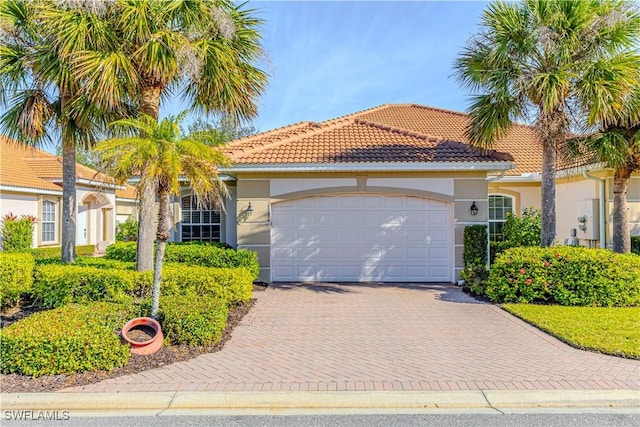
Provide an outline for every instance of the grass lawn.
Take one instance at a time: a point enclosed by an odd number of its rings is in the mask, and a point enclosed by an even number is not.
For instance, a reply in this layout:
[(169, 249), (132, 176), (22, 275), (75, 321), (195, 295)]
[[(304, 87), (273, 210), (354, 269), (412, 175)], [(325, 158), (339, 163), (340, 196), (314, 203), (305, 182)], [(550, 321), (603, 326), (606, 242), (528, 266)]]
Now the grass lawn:
[(516, 304), (506, 304), (502, 307), (510, 313), (577, 348), (597, 351), (602, 353), (636, 359), (640, 359), (640, 307), (625, 308), (613, 307), (570, 307), (554, 305)]

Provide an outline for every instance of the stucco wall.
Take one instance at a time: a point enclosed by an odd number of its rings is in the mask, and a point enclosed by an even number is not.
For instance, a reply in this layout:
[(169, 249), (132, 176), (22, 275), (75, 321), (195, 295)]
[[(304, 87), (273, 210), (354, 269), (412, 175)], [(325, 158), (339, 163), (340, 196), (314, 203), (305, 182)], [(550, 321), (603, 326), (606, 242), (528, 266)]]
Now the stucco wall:
[[(324, 194), (355, 193), (388, 193), (409, 195), (445, 201), (452, 204), (453, 221), (450, 225), (453, 244), (450, 250), (454, 261), (451, 274), (457, 281), (463, 266), (463, 231), (465, 226), (475, 224), (487, 224), (487, 195), (486, 174), (475, 172), (473, 173), (461, 173), (453, 176), (449, 173), (397, 174), (388, 173), (296, 174), (265, 175), (245, 174), (237, 176), (237, 239), (238, 247), (257, 251), (261, 267), (260, 280), (269, 281), (271, 275), (270, 242), (270, 205), (279, 201)], [(475, 201), (479, 209), (478, 216), (470, 215), (470, 206)], [(247, 216), (247, 209), (250, 202), (253, 210), (252, 214)]]
[(540, 210), (541, 202), (540, 182), (524, 183), (509, 183), (498, 181), (494, 182), (490, 183), (489, 190), (489, 194), (497, 194), (510, 196), (514, 197), (514, 208), (516, 213), (520, 214), (524, 208), (532, 208), (536, 210)]
[[(568, 179), (558, 180), (556, 187), (556, 226), (557, 234), (556, 241), (562, 245), (568, 239), (572, 239), (571, 234), (571, 229), (575, 228), (577, 233), (577, 237), (582, 240), (580, 244), (589, 245), (588, 234), (579, 230), (579, 226), (578, 217), (585, 215), (586, 205), (589, 201), (600, 197), (597, 183), (592, 180), (588, 180), (581, 177), (574, 177)], [(597, 227), (593, 224), (586, 224), (590, 231), (592, 227)], [(594, 242), (590, 242), (591, 246), (598, 245)], [(595, 228), (593, 232), (598, 232)]]
[[(19, 217), (23, 215), (31, 215), (37, 217), (38, 215), (38, 196), (36, 195), (12, 193), (3, 191), (0, 195), (0, 220), (6, 215), (10, 213)], [(37, 246), (39, 229), (39, 223), (34, 224), (33, 242), (33, 246)]]

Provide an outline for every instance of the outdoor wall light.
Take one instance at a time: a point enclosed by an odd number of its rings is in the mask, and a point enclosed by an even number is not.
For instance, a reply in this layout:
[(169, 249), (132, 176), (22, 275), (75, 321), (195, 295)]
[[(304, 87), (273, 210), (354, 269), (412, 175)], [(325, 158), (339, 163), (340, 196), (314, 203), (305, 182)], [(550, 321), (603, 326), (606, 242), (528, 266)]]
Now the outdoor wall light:
[(246, 213), (248, 216), (252, 214), (253, 212), (253, 208), (251, 202), (249, 202), (247, 207), (246, 209)]
[(474, 200), (470, 208), (470, 212), (472, 216), (476, 216), (477, 215), (479, 210)]

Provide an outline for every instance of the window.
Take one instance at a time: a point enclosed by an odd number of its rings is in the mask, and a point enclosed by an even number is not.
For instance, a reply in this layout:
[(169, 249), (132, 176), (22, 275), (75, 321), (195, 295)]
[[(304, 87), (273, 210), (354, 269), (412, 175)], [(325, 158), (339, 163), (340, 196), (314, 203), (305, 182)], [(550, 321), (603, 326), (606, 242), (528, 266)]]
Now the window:
[(220, 241), (221, 236), (220, 231), (221, 215), (219, 209), (215, 209), (210, 203), (197, 203), (197, 197), (190, 195), (181, 198), (182, 213), (181, 236), (181, 241)]
[(513, 212), (513, 198), (509, 196), (497, 195), (489, 195), (489, 237), (491, 241), (504, 241), (504, 236), (502, 232), (506, 221), (507, 215)]
[(42, 235), (41, 233), (42, 242), (56, 242), (56, 203), (54, 202), (46, 200), (42, 202), (42, 216), (41, 225)]

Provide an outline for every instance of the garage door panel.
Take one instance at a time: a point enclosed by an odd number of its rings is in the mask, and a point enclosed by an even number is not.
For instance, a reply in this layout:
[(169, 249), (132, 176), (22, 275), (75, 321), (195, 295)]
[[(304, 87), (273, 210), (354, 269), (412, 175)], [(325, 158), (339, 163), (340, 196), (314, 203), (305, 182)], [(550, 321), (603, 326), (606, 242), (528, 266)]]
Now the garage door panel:
[(312, 197), (272, 205), (272, 279), (278, 281), (370, 281), (450, 281), (451, 268), (451, 206), (443, 202), (406, 196), (388, 195), (345, 195)]

